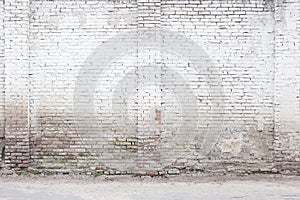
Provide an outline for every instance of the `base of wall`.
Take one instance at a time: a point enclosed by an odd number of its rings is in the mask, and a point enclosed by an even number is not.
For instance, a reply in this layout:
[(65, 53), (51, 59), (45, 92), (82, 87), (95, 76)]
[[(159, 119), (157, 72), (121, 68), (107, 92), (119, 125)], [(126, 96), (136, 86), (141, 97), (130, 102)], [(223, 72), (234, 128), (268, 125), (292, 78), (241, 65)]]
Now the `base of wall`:
[(221, 163), (214, 163), (202, 165), (188, 166), (183, 165), (181, 166), (171, 166), (158, 170), (145, 170), (141, 169), (123, 170), (119, 170), (115, 168), (101, 167), (101, 166), (88, 169), (49, 169), (42, 166), (29, 167), (28, 169), (19, 171), (8, 169), (3, 166), (5, 165), (0, 166), (0, 175), (11, 175), (15, 174), (20, 175), (30, 175), (28, 174), (37, 175), (49, 176), (52, 175), (85, 175), (97, 177), (103, 175), (112, 175), (117, 176), (121, 175), (142, 176), (152, 176), (150, 177), (159, 176), (188, 175), (189, 174), (195, 175), (214, 176), (220, 176), (227, 175), (236, 176), (259, 175), (265, 174), (266, 175), (272, 175), (276, 174), (281, 175), (287, 175), (300, 176), (300, 163), (289, 163), (273, 164), (267, 163), (258, 167), (251, 165), (243, 163), (228, 163), (225, 162)]

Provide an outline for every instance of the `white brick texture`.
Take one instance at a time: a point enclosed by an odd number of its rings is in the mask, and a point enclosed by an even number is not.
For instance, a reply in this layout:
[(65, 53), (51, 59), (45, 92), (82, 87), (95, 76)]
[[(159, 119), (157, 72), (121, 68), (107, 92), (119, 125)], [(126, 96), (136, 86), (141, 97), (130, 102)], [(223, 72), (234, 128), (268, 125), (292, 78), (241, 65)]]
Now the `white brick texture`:
[(5, 152), (2, 156), (3, 167), (15, 170), (36, 169), (40, 172), (47, 171), (70, 173), (85, 173), (161, 175), (165, 173), (173, 174), (197, 171), (212, 173), (279, 173), (300, 174), (300, 30), (300, 0), (215, 0), (193, 0), (185, 1), (163, 0), (100, 0), (75, 1), (57, 0), (52, 1), (32, 0), (6, 0), (0, 4), (0, 147)]

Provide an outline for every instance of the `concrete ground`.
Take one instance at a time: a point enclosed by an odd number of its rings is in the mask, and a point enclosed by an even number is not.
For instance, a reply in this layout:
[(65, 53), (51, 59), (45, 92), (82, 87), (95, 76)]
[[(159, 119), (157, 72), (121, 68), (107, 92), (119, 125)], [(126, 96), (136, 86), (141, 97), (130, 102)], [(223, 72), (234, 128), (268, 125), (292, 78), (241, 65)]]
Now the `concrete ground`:
[(121, 177), (100, 177), (94, 178), (80, 177), (72, 178), (68, 176), (61, 177), (40, 177), (36, 176), (30, 177), (10, 176), (0, 177), (0, 200), (149, 200), (227, 200), (231, 199), (236, 200), (300, 200), (300, 177), (270, 177), (254, 176), (243, 178), (217, 177), (191, 177), (161, 178), (153, 178), (147, 177), (143, 178)]

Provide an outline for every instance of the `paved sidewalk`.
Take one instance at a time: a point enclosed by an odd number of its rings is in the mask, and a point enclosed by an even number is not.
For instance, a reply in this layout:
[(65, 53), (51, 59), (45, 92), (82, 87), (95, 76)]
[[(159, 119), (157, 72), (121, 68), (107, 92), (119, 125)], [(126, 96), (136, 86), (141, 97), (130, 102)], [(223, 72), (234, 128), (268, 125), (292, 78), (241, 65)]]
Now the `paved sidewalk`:
[(268, 179), (246, 178), (246, 180), (238, 180), (219, 178), (201, 178), (183, 179), (177, 178), (173, 180), (144, 178), (142, 179), (129, 177), (119, 180), (113, 180), (109, 177), (76, 179), (67, 177), (52, 178), (46, 177), (42, 178), (38, 177), (31, 178), (9, 177), (2, 177), (0, 180), (0, 200), (231, 200), (229, 199), (238, 200), (300, 200), (300, 181), (299, 177), (286, 178), (282, 179)]

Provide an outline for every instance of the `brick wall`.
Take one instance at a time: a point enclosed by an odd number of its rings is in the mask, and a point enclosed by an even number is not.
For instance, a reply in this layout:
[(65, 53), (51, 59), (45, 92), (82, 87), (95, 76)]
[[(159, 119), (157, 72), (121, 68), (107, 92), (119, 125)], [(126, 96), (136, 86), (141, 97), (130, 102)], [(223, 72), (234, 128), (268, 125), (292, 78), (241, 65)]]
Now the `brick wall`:
[(275, 31), (275, 47), (274, 51), (275, 57), (275, 94), (274, 92), (275, 100), (275, 127), (274, 136), (275, 158), (276, 165), (279, 169), (294, 170), (299, 170), (300, 156), (300, 123), (300, 60), (299, 41), (300, 33), (299, 35), (300, 26), (299, 22), (300, 18), (300, 1), (278, 1), (275, 5), (275, 18), (276, 22)]
[(4, 113), (4, 97), (5, 99), (4, 92), (4, 68), (4, 17), (3, 2), (1, 2), (0, 5), (0, 28), (1, 26), (0, 33), (0, 76), (0, 119), (0, 150), (1, 154), (0, 158), (0, 162), (3, 163), (3, 153), (2, 153), (4, 150), (4, 118), (5, 120)]
[(28, 39), (29, 31), (29, 16), (30, 6), (28, 1), (22, 0), (13, 1), (7, 0), (4, 5), (4, 46), (5, 82), (5, 111), (4, 109), (5, 117), (5, 163), (7, 167), (16, 169), (17, 170), (28, 167), (29, 159), (29, 144), (28, 103), (28, 97), (29, 87), (28, 83), (29, 67), (29, 43)]
[(286, 1), (253, 0), (201, 1), (142, 0), (132, 1), (48, 1), (10, 0), (0, 6), (1, 41), (0, 58), (1, 70), (5, 71), (0, 98), (0, 120), (5, 118), (5, 132), (5, 166), (12, 169), (35, 168), (60, 172), (84, 173), (96, 170), (102, 173), (120, 174), (127, 173), (155, 174), (162, 173), (183, 173), (188, 171), (269, 173), (299, 173), (300, 119), (299, 22), (300, 3), (296, 0)]

